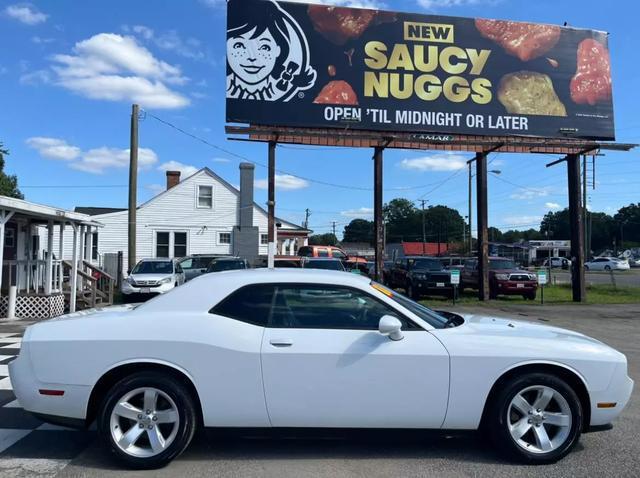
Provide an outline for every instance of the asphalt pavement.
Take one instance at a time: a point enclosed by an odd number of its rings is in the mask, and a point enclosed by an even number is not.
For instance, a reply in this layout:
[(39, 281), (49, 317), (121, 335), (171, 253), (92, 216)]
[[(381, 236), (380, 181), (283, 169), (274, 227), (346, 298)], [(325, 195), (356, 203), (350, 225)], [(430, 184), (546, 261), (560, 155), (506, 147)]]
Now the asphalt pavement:
[[(525, 466), (507, 463), (479, 435), (472, 433), (448, 435), (425, 433), (370, 432), (335, 435), (316, 434), (292, 437), (287, 435), (275, 437), (256, 433), (241, 437), (229, 432), (200, 434), (184, 454), (164, 469), (148, 472), (124, 470), (118, 467), (101, 445), (93, 431), (78, 432), (48, 427), (31, 422), (23, 426), (20, 439), (0, 437), (0, 476), (14, 477), (31, 476), (82, 477), (268, 477), (458, 477), (462, 476), (521, 477), (576, 477), (597, 476), (636, 477), (640, 468), (640, 393), (636, 387), (628, 406), (611, 430), (583, 435), (579, 444), (571, 454), (557, 464), (544, 466)], [(640, 304), (608, 306), (547, 306), (535, 307), (498, 305), (497, 309), (482, 308), (483, 313), (541, 322), (581, 331), (612, 345), (628, 355), (630, 377), (640, 383)], [(6, 350), (14, 350), (20, 333), (19, 326), (0, 323), (0, 351), (3, 336), (10, 341)], [(452, 311), (474, 312), (472, 307), (450, 307)], [(31, 419), (24, 413), (20, 416), (25, 421)], [(11, 422), (14, 430), (19, 424)], [(0, 433), (5, 428), (0, 422)]]

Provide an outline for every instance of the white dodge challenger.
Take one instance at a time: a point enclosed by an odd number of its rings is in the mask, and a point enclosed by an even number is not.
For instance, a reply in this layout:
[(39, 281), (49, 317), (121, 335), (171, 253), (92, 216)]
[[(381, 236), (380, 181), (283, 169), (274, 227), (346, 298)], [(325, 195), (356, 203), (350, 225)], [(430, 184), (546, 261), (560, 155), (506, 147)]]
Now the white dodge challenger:
[(486, 431), (502, 452), (517, 460), (533, 463), (549, 463), (564, 457), (578, 441), (581, 431), (611, 423), (625, 407), (633, 388), (624, 354), (582, 334), (545, 325), (481, 316), (437, 313), (365, 278), (354, 274), (319, 270), (260, 270), (210, 273), (137, 307), (108, 308), (96, 313), (75, 313), (28, 327), (19, 357), (9, 365), (11, 379), (18, 401), (27, 410), (52, 423), (86, 426), (96, 421), (101, 435), (116, 456), (133, 468), (162, 467), (186, 449), (197, 427), (417, 428), (425, 429)]

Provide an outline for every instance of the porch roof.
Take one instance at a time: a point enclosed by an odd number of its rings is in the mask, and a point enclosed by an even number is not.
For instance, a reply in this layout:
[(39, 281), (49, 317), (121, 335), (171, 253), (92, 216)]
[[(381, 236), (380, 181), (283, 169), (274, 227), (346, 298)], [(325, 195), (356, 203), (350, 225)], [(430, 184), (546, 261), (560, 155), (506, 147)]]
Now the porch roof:
[(0, 210), (8, 211), (30, 217), (34, 217), (38, 219), (71, 222), (82, 225), (86, 225), (96, 227), (103, 227), (102, 223), (94, 220), (88, 215), (40, 204), (30, 202), (23, 200), (0, 195)]

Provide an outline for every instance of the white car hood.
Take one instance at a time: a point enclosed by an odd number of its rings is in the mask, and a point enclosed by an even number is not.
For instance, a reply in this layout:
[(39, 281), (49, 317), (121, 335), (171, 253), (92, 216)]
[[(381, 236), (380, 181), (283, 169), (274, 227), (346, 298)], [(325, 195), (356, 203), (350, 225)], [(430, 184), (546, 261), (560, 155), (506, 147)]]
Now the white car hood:
[(581, 333), (553, 326), (525, 321), (473, 314), (471, 315), (462, 315), (465, 320), (465, 324), (471, 333), (490, 336), (503, 335), (507, 335), (511, 337), (537, 339), (547, 339), (562, 340), (574, 342), (578, 341), (604, 345), (602, 342), (587, 336)]

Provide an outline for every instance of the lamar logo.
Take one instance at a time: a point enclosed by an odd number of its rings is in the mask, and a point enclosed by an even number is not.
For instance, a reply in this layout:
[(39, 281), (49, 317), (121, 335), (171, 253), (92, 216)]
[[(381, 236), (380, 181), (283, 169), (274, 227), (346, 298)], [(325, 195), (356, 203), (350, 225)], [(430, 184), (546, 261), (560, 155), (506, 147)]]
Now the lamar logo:
[(450, 24), (422, 23), (415, 22), (404, 22), (404, 37), (405, 41), (420, 41), (427, 42), (450, 43), (454, 43), (454, 26)]

